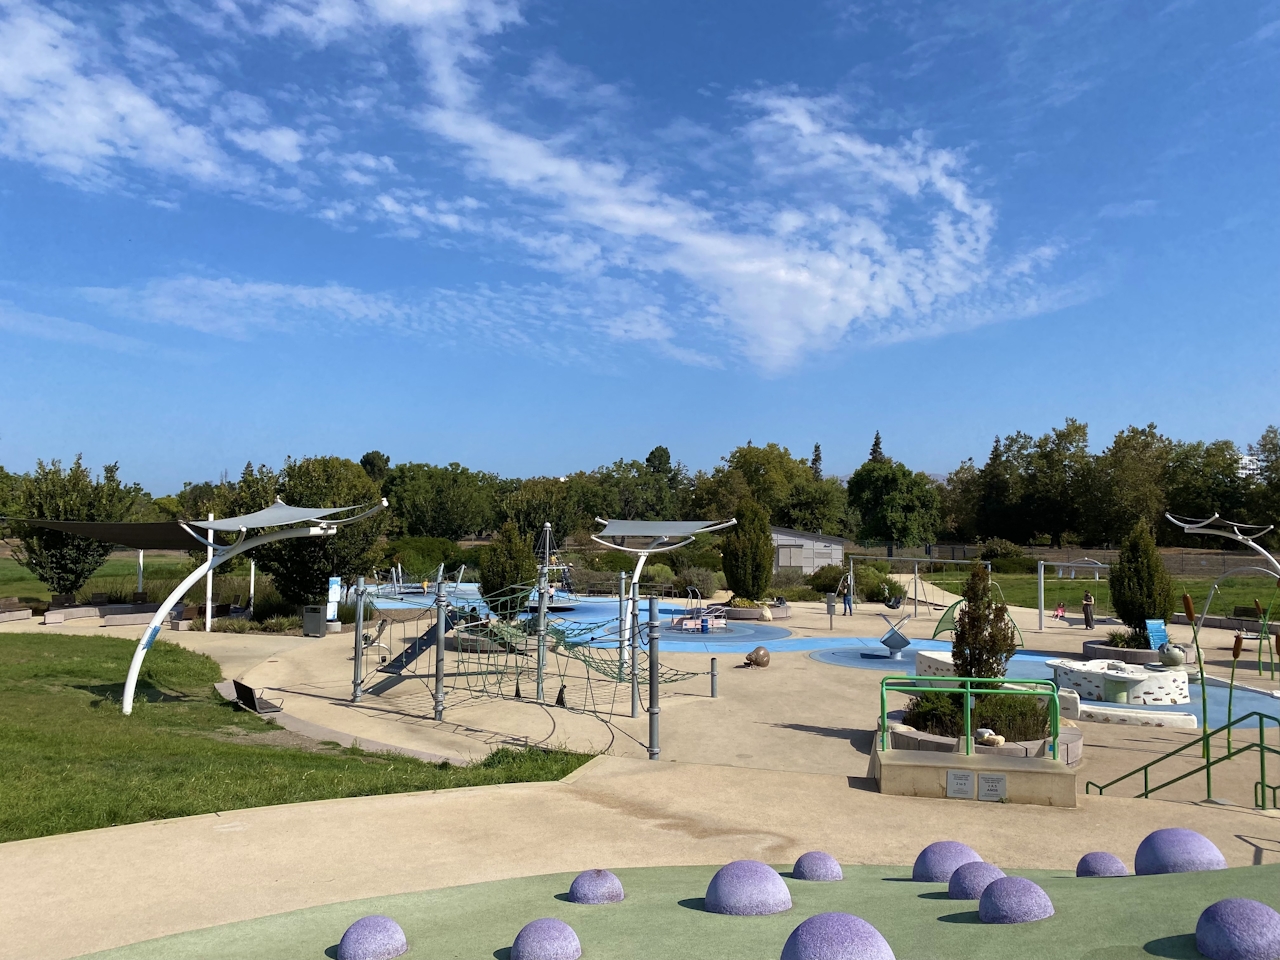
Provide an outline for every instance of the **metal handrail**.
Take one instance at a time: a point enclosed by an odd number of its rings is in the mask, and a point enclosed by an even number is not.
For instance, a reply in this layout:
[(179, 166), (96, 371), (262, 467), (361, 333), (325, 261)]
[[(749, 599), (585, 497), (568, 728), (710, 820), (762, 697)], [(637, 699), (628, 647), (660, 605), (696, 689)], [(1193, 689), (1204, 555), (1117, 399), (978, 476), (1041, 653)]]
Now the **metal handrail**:
[[(909, 675), (883, 677), (880, 686), (880, 701), (881, 709), (880, 724), (881, 750), (888, 750), (887, 694), (891, 689), (895, 692), (912, 692), (923, 689), (945, 693), (963, 693), (965, 755), (973, 755), (972, 716), (973, 697), (979, 693), (987, 695), (1048, 697), (1049, 702), (1052, 759), (1059, 759), (1060, 713), (1057, 684), (1049, 680), (1020, 679), (1013, 681), (1003, 678), (969, 678), (955, 677), (941, 678), (952, 682), (954, 686), (937, 686), (939, 678)], [(916, 681), (926, 681), (925, 687), (921, 687)]]
[[(1255, 805), (1265, 810), (1267, 785), (1266, 768), (1266, 757), (1268, 753), (1280, 756), (1280, 750), (1265, 743), (1265, 725), (1269, 721), (1280, 727), (1280, 718), (1257, 711), (1253, 711), (1195, 739), (1105, 784), (1099, 784), (1093, 781), (1086, 781), (1086, 796), (1094, 789), (1102, 796), (1105, 790), (1141, 773), (1143, 777), (1143, 791), (1137, 796), (1148, 799), (1151, 794), (1202, 772), (1206, 775), (1206, 799), (1212, 799), (1212, 767), (1253, 750), (1259, 752), (1260, 780), (1255, 786)], [(1192, 770), (1152, 787), (1150, 783), (1151, 767), (1193, 748), (1206, 749), (1211, 738), (1246, 722), (1254, 718), (1258, 721), (1258, 741), (1233, 750), (1229, 746), (1226, 753), (1216, 759), (1207, 755), (1204, 763)]]

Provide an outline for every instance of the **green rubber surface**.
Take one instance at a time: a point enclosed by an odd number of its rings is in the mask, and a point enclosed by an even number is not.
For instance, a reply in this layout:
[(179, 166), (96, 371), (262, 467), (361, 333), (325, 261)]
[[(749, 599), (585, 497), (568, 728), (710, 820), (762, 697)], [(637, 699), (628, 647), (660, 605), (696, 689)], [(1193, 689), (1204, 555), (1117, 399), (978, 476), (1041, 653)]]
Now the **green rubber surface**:
[[(702, 909), (702, 897), (716, 867), (641, 868), (615, 871), (624, 885), (626, 900), (619, 904), (583, 907), (563, 900), (573, 873), (493, 882), (323, 906), (175, 935), (90, 955), (101, 960), (319, 960), (337, 957), (336, 945), (347, 926), (362, 916), (381, 912), (396, 919), (407, 933), (409, 960), (508, 960), (510, 944), (525, 922), (553, 915), (572, 925), (582, 942), (584, 960), (777, 960), (788, 934), (808, 916), (827, 911), (851, 912), (880, 929), (900, 960), (1147, 960), (1155, 958), (1198, 958), (1193, 933), (1201, 910), (1226, 897), (1250, 897), (1280, 907), (1280, 864), (1191, 874), (1103, 879), (1076, 879), (1069, 871), (1010, 871), (1040, 883), (1055, 904), (1055, 917), (1020, 925), (983, 925), (977, 920), (977, 902), (947, 900), (945, 885), (910, 883), (910, 868), (846, 866), (844, 882), (802, 882), (785, 877), (794, 901), (792, 910), (768, 917), (742, 918), (709, 914)], [(164, 910), (163, 892), (156, 892), (155, 909)]]

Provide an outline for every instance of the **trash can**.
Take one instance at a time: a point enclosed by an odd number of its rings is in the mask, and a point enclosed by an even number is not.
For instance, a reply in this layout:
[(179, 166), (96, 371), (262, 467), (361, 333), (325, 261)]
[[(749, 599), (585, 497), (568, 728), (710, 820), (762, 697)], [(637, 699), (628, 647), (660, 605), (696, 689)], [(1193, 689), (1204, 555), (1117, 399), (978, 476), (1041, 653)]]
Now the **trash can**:
[(836, 594), (832, 593), (828, 593), (825, 595), (826, 603), (826, 611), (829, 616), (834, 616), (836, 612)]
[(325, 636), (327, 631), (326, 622), (326, 609), (324, 605), (308, 605), (303, 607), (303, 635), (309, 637), (320, 637)]

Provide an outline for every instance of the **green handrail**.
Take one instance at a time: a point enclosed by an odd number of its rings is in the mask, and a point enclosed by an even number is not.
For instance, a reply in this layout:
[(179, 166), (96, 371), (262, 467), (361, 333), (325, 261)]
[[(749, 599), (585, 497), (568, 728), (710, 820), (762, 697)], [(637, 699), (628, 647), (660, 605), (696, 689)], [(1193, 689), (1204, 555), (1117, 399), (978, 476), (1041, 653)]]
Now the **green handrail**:
[[(1137, 795), (1142, 798), (1149, 798), (1151, 794), (1202, 772), (1206, 775), (1206, 799), (1212, 799), (1212, 767), (1254, 750), (1259, 753), (1260, 781), (1255, 786), (1255, 805), (1266, 810), (1266, 790), (1271, 789), (1267, 784), (1266, 759), (1268, 754), (1280, 755), (1280, 750), (1265, 743), (1265, 728), (1267, 721), (1280, 726), (1280, 718), (1253, 711), (1189, 742), (1105, 784), (1088, 781), (1086, 785), (1086, 795), (1094, 789), (1102, 796), (1105, 790), (1141, 773), (1143, 777), (1143, 791)], [(1203, 747), (1206, 751), (1210, 738), (1256, 718), (1258, 728), (1258, 741), (1236, 749), (1229, 748), (1221, 757), (1213, 758), (1206, 753), (1206, 762), (1192, 770), (1152, 787), (1150, 783), (1151, 768), (1190, 749)], [(1273, 791), (1273, 809), (1275, 804)]]
[[(898, 675), (882, 678), (880, 686), (880, 724), (881, 750), (888, 750), (887, 705), (887, 693), (891, 690), (895, 692), (914, 692), (923, 688), (938, 692), (963, 694), (965, 755), (972, 755), (973, 747), (971, 712), (973, 697), (979, 693), (986, 695), (1047, 697), (1049, 704), (1052, 759), (1059, 759), (1058, 745), (1060, 726), (1058, 688), (1055, 682), (1048, 680), (1022, 680), (1010, 681), (1004, 678), (929, 677), (909, 675)], [(938, 686), (939, 679), (950, 682), (952, 686)], [(923, 687), (918, 681), (924, 681)]]

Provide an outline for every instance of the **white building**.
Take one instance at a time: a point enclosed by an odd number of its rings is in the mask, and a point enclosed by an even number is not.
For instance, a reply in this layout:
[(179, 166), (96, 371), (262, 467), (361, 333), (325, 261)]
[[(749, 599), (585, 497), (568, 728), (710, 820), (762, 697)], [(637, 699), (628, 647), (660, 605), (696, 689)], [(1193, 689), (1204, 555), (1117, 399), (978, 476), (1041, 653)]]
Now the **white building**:
[(774, 573), (783, 568), (793, 568), (801, 570), (806, 576), (827, 565), (843, 566), (845, 541), (841, 538), (809, 533), (780, 527), (771, 527), (774, 550)]
[(1251, 455), (1240, 455), (1238, 461), (1237, 472), (1237, 476), (1241, 478), (1259, 478), (1261, 474), (1261, 465), (1258, 457)]

